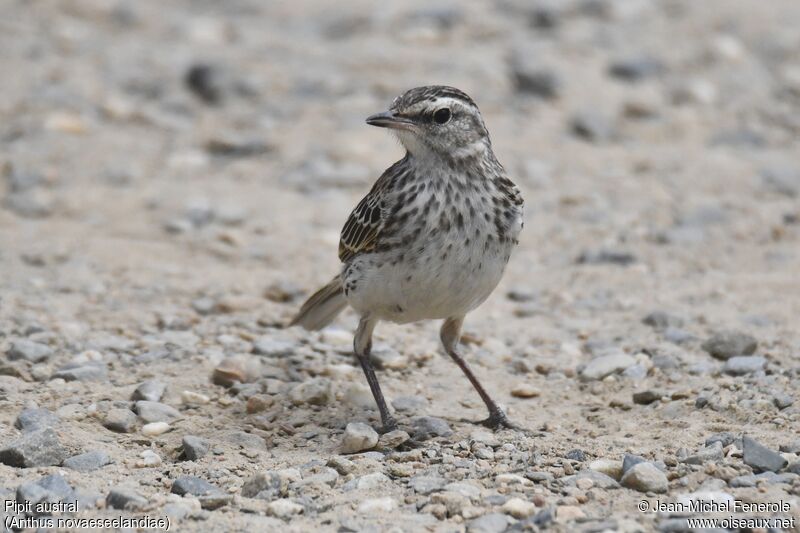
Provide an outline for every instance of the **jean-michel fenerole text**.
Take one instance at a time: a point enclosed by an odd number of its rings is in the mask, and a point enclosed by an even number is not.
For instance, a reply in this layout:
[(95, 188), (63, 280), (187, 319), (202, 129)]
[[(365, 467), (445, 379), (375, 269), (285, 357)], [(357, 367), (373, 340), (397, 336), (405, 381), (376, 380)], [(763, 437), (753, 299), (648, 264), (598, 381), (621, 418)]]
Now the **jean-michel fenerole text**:
[(662, 513), (744, 513), (748, 514), (757, 513), (790, 513), (791, 507), (787, 501), (765, 502), (749, 502), (733, 499), (728, 499), (717, 501), (711, 500), (694, 499), (688, 502), (670, 502), (658, 500), (651, 502), (649, 507), (651, 512)]

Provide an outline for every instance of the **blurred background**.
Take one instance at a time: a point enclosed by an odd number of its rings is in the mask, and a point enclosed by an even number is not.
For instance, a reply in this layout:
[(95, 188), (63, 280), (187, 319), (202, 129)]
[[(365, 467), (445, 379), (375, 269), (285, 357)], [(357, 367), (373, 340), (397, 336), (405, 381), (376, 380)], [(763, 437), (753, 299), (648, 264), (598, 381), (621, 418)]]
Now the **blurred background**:
[[(791, 391), (800, 353), (798, 268), (800, 229), (800, 3), (795, 0), (566, 0), (437, 2), (135, 0), (1, 0), (0, 13), (0, 348), (23, 338), (54, 349), (51, 358), (4, 362), (4, 374), (19, 378), (10, 404), (106, 401), (155, 372), (209, 396), (226, 395), (208, 377), (221, 361), (253, 350), (253, 339), (264, 336), (300, 350), (291, 367), (269, 377), (290, 383), (325, 373), (329, 359), (352, 365), (346, 354), (355, 317), (346, 313), (327, 337), (280, 329), (306, 294), (336, 273), (338, 234), (352, 207), (402, 151), (388, 132), (364, 125), (365, 116), (386, 109), (394, 97), (413, 86), (448, 83), (469, 93), (481, 108), (498, 156), (526, 198), (526, 226), (500, 289), (466, 324), (474, 342), (469, 352), (488, 384), (531, 427), (550, 426), (546, 446), (565, 451), (579, 438), (590, 455), (623, 448), (662, 457), (666, 441), (692, 448), (712, 431), (749, 424), (777, 450), (782, 425), (797, 419), (797, 406), (778, 413), (771, 398), (775, 391)], [(412, 387), (428, 396), (435, 412), (458, 416), (466, 405), (481, 415), (467, 383), (446, 379), (451, 363), (437, 357), (436, 324), (380, 327), (377, 339), (402, 362), (382, 378), (390, 396)], [(720, 329), (754, 336), (760, 345), (749, 369), (729, 371), (701, 348), (703, 341)], [(690, 390), (661, 419), (650, 412), (593, 409), (647, 387)], [(633, 354), (623, 379), (581, 385), (576, 378), (588, 360), (611, 349)], [(66, 364), (88, 364), (107, 366), (106, 388), (50, 379)], [(529, 380), (541, 391), (535, 405), (508, 395), (509, 381)], [(691, 407), (698, 396), (726, 399), (714, 414)], [(231, 372), (246, 381), (262, 376), (240, 358)], [(251, 427), (222, 403), (214, 419)], [(587, 445), (586, 419), (603, 428)], [(740, 396), (726, 397), (732, 374), (741, 386)], [(121, 441), (113, 453), (123, 455), (138, 445)]]

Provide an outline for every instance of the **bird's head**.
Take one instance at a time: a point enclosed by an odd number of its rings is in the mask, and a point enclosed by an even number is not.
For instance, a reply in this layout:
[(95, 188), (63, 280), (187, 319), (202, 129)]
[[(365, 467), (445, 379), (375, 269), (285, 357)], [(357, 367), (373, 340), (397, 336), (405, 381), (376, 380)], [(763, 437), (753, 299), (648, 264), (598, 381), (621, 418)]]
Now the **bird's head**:
[(389, 128), (394, 131), (405, 148), (415, 157), (439, 156), (451, 160), (466, 159), (483, 156), (492, 151), (488, 133), (478, 107), (470, 97), (461, 90), (447, 86), (425, 86), (409, 90), (395, 99), (388, 111), (372, 115), (366, 119), (367, 123), (374, 126)]

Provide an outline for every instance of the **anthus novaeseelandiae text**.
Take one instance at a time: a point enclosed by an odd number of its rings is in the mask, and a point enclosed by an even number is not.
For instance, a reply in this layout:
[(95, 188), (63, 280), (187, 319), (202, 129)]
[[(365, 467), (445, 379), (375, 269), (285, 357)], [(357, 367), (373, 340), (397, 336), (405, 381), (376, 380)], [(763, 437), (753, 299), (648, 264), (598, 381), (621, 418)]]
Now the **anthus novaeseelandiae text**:
[(373, 330), (380, 319), (402, 324), (425, 319), (444, 319), (440, 334), (445, 349), (474, 386), (489, 410), (489, 417), (482, 422), (491, 427), (510, 426), (505, 415), (480, 384), (458, 350), (464, 315), (478, 307), (492, 292), (500, 280), (523, 225), (523, 199), (492, 151), (490, 138), (477, 106), (467, 94), (450, 86), (429, 86), (412, 89), (395, 99), (388, 111), (367, 117), (367, 124), (392, 129), (408, 153), (386, 170), (352, 212), (341, 233), (339, 257), (343, 264), (341, 273), (307, 300), (292, 322), (314, 331), (328, 325), (348, 304), (361, 315), (353, 346), (379, 409), (385, 432), (397, 427), (386, 404), (369, 357)]

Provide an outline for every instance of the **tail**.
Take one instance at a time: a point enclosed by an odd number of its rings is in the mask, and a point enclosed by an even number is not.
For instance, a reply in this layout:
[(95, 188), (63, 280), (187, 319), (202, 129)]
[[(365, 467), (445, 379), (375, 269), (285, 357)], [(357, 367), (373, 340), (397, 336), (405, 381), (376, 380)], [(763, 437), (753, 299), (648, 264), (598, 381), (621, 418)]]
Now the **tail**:
[(299, 325), (308, 330), (318, 330), (323, 328), (332, 322), (336, 317), (347, 305), (347, 301), (344, 294), (340, 276), (336, 276), (333, 280), (313, 294), (302, 306), (298, 313), (291, 322), (289, 326)]

